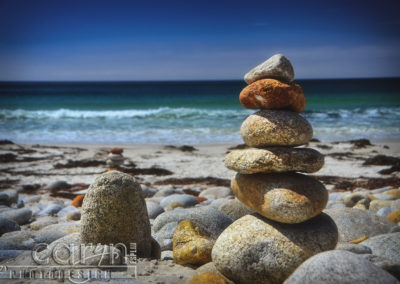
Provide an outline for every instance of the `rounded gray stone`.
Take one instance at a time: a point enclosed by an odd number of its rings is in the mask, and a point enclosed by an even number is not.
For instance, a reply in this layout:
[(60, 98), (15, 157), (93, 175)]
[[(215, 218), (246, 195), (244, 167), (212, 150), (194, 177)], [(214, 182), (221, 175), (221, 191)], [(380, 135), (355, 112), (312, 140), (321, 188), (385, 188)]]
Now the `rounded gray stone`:
[(32, 211), (29, 209), (25, 208), (21, 208), (19, 209), (11, 209), (0, 213), (0, 218), (4, 218), (9, 219), (14, 221), (20, 225), (23, 225), (29, 222), (29, 221), (32, 216)]
[(129, 247), (131, 243), (136, 243), (137, 249), (137, 255), (140, 257), (149, 257), (151, 254), (151, 230), (145, 202), (142, 193), (142, 189), (132, 176), (116, 171), (112, 171), (101, 175), (91, 184), (83, 202), (82, 208), (81, 227), (81, 238), (83, 244), (96, 243), (107, 245), (121, 243)]
[(361, 245), (365, 246), (371, 249), (373, 254), (389, 260), (395, 263), (400, 264), (400, 232), (393, 232), (395, 233), (384, 234), (375, 236), (366, 240), (361, 243)]
[(18, 203), (18, 199), (19, 195), (17, 191), (15, 190), (5, 190), (1, 192), (0, 193), (0, 204), (4, 204), (5, 205), (10, 206), (13, 204)]
[(309, 142), (313, 135), (313, 131), (312, 127), (307, 120), (300, 115), (294, 112), (282, 110), (261, 110), (246, 118), (242, 125), (240, 130), (242, 138), (247, 145), (251, 147), (259, 148), (271, 146), (297, 146), (305, 144)]
[(294, 75), (295, 76), (293, 67), (289, 60), (282, 54), (275, 54), (264, 62), (250, 70), (249, 72), (245, 74), (244, 79), (247, 84), (250, 84), (258, 80), (262, 79), (271, 78), (279, 80), (287, 83), (291, 83), (294, 79)]
[(269, 148), (260, 149), (252, 148), (240, 150), (235, 150), (226, 155), (224, 162), (226, 167), (237, 172), (244, 174), (262, 173), (295, 171), (299, 172), (312, 173), (316, 172), (322, 168), (324, 164), (324, 156), (319, 152), (313, 149), (307, 148), (274, 147), (273, 147), (267, 147)]
[(66, 218), (68, 220), (77, 221), (81, 219), (81, 213), (80, 211), (78, 212), (75, 211), (67, 213)]
[(377, 283), (384, 284), (395, 284), (400, 283), (391, 274), (373, 264), (361, 256), (347, 251), (337, 250), (329, 251), (318, 254), (304, 262), (283, 284), (298, 284), (302, 283), (315, 284), (323, 283), (328, 284), (332, 283), (351, 284), (358, 283), (373, 284)]
[(238, 200), (237, 199), (233, 199), (225, 202), (221, 205), (220, 205), (218, 209), (222, 212), (230, 217), (234, 220), (240, 219), (243, 216), (255, 213), (255, 211), (254, 211), (248, 207)]
[(78, 222), (67, 222), (69, 223), (64, 223), (54, 224), (47, 226), (33, 233), (33, 239), (38, 243), (44, 243), (49, 244), (54, 241), (67, 235), (73, 233), (79, 233), (80, 229), (80, 223)]
[(339, 232), (339, 242), (347, 242), (358, 239), (364, 237), (370, 238), (376, 235), (388, 233), (395, 224), (389, 221), (385, 218), (375, 215), (374, 213), (367, 210), (361, 210), (353, 208), (331, 208), (324, 211), (327, 214), (334, 220), (338, 228)]
[(184, 220), (188, 220), (193, 221), (207, 228), (212, 232), (213, 236), (218, 236), (224, 229), (230, 225), (233, 221), (230, 217), (220, 211), (216, 208), (212, 206), (206, 206), (197, 208), (183, 209), (179, 208), (172, 211), (165, 212), (158, 216), (155, 220), (153, 224), (153, 230), (156, 234), (165, 224), (172, 222), (180, 222)]
[(164, 212), (164, 209), (158, 204), (154, 202), (148, 201), (147, 200), (146, 204), (148, 215), (150, 219), (155, 219), (156, 217)]
[(323, 251), (332, 249), (336, 246), (338, 235), (336, 226), (331, 218), (325, 214), (321, 214), (314, 218), (302, 223), (296, 224), (286, 224), (274, 222), (254, 213), (254, 215), (247, 215), (237, 220), (222, 232), (218, 238), (212, 250), (212, 259), (217, 269), (224, 275), (236, 283), (280, 283), (286, 279), (301, 263), (313, 255)]
[(369, 193), (367, 192), (354, 192), (352, 193), (346, 194), (343, 198), (343, 200), (344, 204), (348, 207), (352, 207), (360, 200), (368, 198)]
[(172, 250), (173, 248), (173, 241), (172, 241), (175, 230), (178, 224), (179, 223), (174, 221), (166, 224), (152, 236), (159, 244), (162, 252), (163, 251), (168, 250)]
[(202, 192), (198, 195), (201, 197), (207, 198), (209, 200), (214, 200), (228, 197), (233, 196), (233, 193), (231, 189), (230, 188), (222, 187), (211, 187), (201, 191)]
[(22, 230), (21, 229), (20, 227), (15, 221), (4, 218), (0, 218), (0, 236), (4, 234), (5, 233), (16, 231)]
[(359, 244), (340, 243), (340, 244), (337, 245), (336, 250), (344, 250), (357, 254), (370, 254), (372, 253), (371, 249), (363, 245)]
[(184, 207), (191, 207), (199, 203), (197, 199), (192, 195), (186, 194), (174, 194), (169, 196), (168, 196), (161, 200), (160, 205), (160, 206), (164, 208), (173, 202), (177, 202), (182, 203)]
[(58, 217), (62, 217), (67, 215), (68, 214), (72, 212), (77, 212), (81, 213), (81, 210), (80, 210), (74, 206), (68, 206), (63, 208), (58, 212), (57, 212), (56, 216)]
[(51, 204), (49, 205), (38, 213), (37, 215), (40, 216), (50, 215), (54, 215), (58, 212), (63, 209), (63, 206), (62, 206), (58, 204)]

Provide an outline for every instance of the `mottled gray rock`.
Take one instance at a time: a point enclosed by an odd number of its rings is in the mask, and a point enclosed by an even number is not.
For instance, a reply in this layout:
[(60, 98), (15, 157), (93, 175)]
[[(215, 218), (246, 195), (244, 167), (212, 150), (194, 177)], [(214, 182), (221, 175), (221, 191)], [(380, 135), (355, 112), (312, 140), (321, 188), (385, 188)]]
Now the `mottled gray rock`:
[(374, 197), (380, 200), (396, 200), (397, 198), (396, 196), (385, 194), (377, 193), (379, 194), (373, 194)]
[(326, 209), (324, 212), (330, 216), (335, 222), (338, 228), (339, 232), (339, 242), (347, 242), (358, 239), (364, 236), (368, 238), (376, 235), (388, 233), (389, 231), (395, 224), (387, 220), (386, 218), (380, 217), (371, 212), (367, 210), (362, 210), (351, 208), (338, 208), (334, 209)]
[(375, 213), (376, 213), (382, 208), (392, 208), (392, 203), (395, 201), (389, 200), (372, 200), (370, 203), (369, 210)]
[(386, 207), (379, 209), (376, 214), (377, 216), (386, 217), (392, 212), (394, 211), (390, 208)]
[(15, 190), (5, 190), (0, 192), (0, 204), (11, 206), (11, 204), (17, 203), (18, 202), (18, 198), (19, 196), (17, 191)]
[[(222, 198), (214, 200), (212, 200), (210, 204), (208, 205), (217, 209), (223, 204), (227, 201), (232, 200), (231, 196), (227, 197), (229, 198)], [(208, 202), (206, 201), (202, 203)]]
[(250, 84), (258, 80), (266, 78), (271, 78), (279, 80), (287, 83), (291, 83), (294, 79), (294, 70), (292, 65), (288, 59), (284, 55), (280, 54), (275, 54), (264, 62), (259, 65), (255, 67), (247, 73), (245, 74), (244, 79), (247, 84)]
[(29, 209), (25, 208), (21, 208), (19, 209), (11, 209), (0, 213), (0, 218), (4, 218), (12, 220), (21, 225), (28, 223), (30, 219), (32, 216), (32, 211)]
[(154, 196), (157, 192), (157, 190), (153, 188), (148, 187), (143, 185), (141, 185), (142, 190), (142, 194), (144, 198), (148, 198)]
[(369, 193), (365, 192), (352, 192), (354, 193), (350, 193), (344, 196), (343, 199), (344, 204), (348, 207), (353, 207), (358, 201), (368, 198)]
[(283, 284), (294, 284), (299, 283), (317, 284), (322, 283), (331, 284), (341, 283), (345, 284), (362, 283), (371, 284), (375, 283), (390, 284), (395, 284), (400, 283), (392, 275), (368, 261), (361, 256), (347, 251), (335, 250), (318, 254), (304, 262)]
[(146, 204), (148, 215), (150, 219), (154, 219), (159, 215), (164, 212), (164, 209), (158, 204), (154, 202), (148, 201), (147, 200)]
[(219, 210), (230, 217), (234, 220), (240, 219), (242, 217), (246, 215), (255, 213), (255, 211), (254, 211), (248, 207), (238, 200), (237, 199), (233, 199), (225, 202), (218, 208)]
[(78, 233), (80, 230), (80, 223), (78, 222), (69, 222), (67, 223), (63, 223), (50, 225), (43, 228), (38, 231), (33, 233), (33, 237), (36, 243), (46, 243), (48, 244), (71, 233)]
[(372, 250), (372, 254), (385, 258), (395, 263), (400, 264), (400, 232), (393, 233), (385, 234), (375, 236), (362, 242), (361, 244), (368, 247)]
[(398, 225), (391, 228), (389, 232), (390, 233), (400, 232), (400, 226), (398, 223)]
[(322, 168), (324, 164), (324, 156), (316, 150), (308, 148), (275, 147), (274, 147), (270, 147), (262, 149), (251, 148), (240, 150), (235, 150), (226, 155), (224, 162), (226, 167), (239, 173), (246, 174), (278, 172), (288, 172), (292, 171), (310, 173), (316, 172)]
[(18, 250), (0, 250), (0, 262), (4, 260), (5, 260), (17, 257), (22, 251)]
[(371, 254), (367, 254), (362, 256), (364, 257), (364, 258), (384, 270), (385, 270), (391, 274), (400, 281), (400, 264), (398, 263), (393, 262), (389, 260), (376, 255)]
[(75, 211), (67, 213), (66, 218), (68, 220), (77, 221), (81, 219), (81, 213), (80, 211), (78, 212)]
[(363, 245), (357, 244), (341, 243), (337, 245), (336, 250), (343, 250), (351, 252), (357, 254), (370, 254), (372, 253), (371, 249)]
[(26, 230), (24, 231), (15, 231), (3, 234), (0, 239), (0, 249), (7, 250), (29, 250), (33, 248), (35, 244), (35, 242), (32, 238), (32, 233)]
[(178, 202), (184, 205), (182, 206), (185, 207), (191, 207), (199, 203), (197, 199), (192, 195), (184, 194), (175, 194), (168, 196), (161, 200), (160, 205), (160, 206), (164, 208), (168, 206), (170, 203), (174, 202)]
[(233, 220), (228, 216), (220, 211), (216, 208), (212, 206), (206, 206), (197, 208), (183, 209), (179, 208), (174, 210), (163, 213), (156, 218), (153, 225), (153, 229), (155, 233), (159, 231), (165, 224), (172, 222), (180, 222), (184, 220), (188, 220), (197, 222), (208, 228), (216, 234), (220, 234), (225, 228), (231, 224)]
[(152, 236), (159, 244), (162, 252), (163, 251), (168, 250), (172, 250), (173, 248), (173, 243), (172, 241), (175, 230), (178, 224), (179, 223), (175, 221), (166, 224)]
[(208, 200), (212, 200), (229, 197), (229, 196), (233, 196), (233, 193), (231, 189), (230, 188), (222, 187), (211, 187), (201, 191), (202, 192), (198, 195), (201, 197), (207, 198)]
[(36, 215), (40, 216), (51, 215), (56, 215), (56, 213), (60, 211), (60, 210), (64, 208), (61, 205), (57, 204), (50, 204), (42, 210)]
[(313, 135), (313, 131), (312, 127), (307, 120), (300, 115), (294, 112), (282, 110), (261, 110), (246, 118), (242, 124), (240, 132), (243, 139), (246, 144), (251, 147), (260, 148), (270, 146), (297, 146), (305, 144), (309, 142)]
[(129, 247), (130, 243), (136, 243), (137, 247), (137, 255), (140, 257), (149, 257), (151, 254), (151, 230), (145, 202), (142, 193), (142, 189), (132, 176), (116, 171), (112, 171), (101, 175), (90, 185), (88, 193), (85, 196), (82, 207), (81, 232), (82, 243), (87, 244), (91, 243), (107, 245), (119, 243), (122, 243)]
[(0, 218), (0, 236), (4, 234), (5, 233), (21, 230), (20, 226), (15, 222), (15, 221), (4, 218)]
[(321, 214), (314, 218), (302, 223), (296, 224), (285, 224), (272, 221), (255, 214), (256, 215), (247, 215), (237, 220), (222, 232), (215, 244), (212, 250), (212, 260), (219, 271), (224, 275), (236, 283), (280, 283), (286, 279), (302, 262), (313, 255), (323, 251), (332, 249), (336, 246), (338, 235), (337, 229), (332, 219), (325, 214)]
[(183, 191), (180, 189), (173, 187), (168, 187), (170, 188), (165, 188), (161, 189), (154, 194), (153, 197), (166, 197), (175, 194), (183, 194)]
[(37, 231), (47, 226), (58, 223), (58, 219), (56, 217), (50, 216), (46, 216), (39, 218), (33, 222), (29, 225), (31, 229)]
[(81, 213), (81, 210), (80, 210), (74, 206), (68, 206), (63, 208), (55, 215), (58, 217), (62, 217), (67, 215), (68, 213), (73, 212), (77, 212)]
[(48, 185), (43, 189), (50, 192), (54, 192), (60, 190), (67, 189), (71, 186), (65, 181), (57, 181)]

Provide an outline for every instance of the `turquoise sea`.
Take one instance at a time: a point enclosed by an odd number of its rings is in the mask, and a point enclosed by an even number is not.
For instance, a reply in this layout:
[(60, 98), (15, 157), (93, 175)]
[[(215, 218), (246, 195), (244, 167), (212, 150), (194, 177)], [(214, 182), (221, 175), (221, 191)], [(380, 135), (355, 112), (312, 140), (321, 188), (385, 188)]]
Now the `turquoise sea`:
[[(239, 104), (238, 95), (246, 83), (239, 81), (184, 81), (182, 82), (0, 82), (0, 139), (7, 139), (20, 143), (76, 143), (105, 144), (199, 144), (242, 143), (239, 131), (242, 121), (255, 110), (246, 110)], [(336, 141), (365, 138), (375, 141), (400, 140), (400, 78), (389, 79), (297, 80), (306, 94), (307, 106), (303, 115), (309, 120), (314, 129), (314, 137), (324, 141)]]

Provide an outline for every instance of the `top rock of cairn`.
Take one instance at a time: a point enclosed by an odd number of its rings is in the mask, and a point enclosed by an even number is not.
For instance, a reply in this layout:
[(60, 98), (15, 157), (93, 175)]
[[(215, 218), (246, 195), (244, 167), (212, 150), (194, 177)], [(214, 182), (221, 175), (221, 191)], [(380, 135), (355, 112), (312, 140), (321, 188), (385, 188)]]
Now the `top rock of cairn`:
[(293, 67), (289, 60), (285, 56), (281, 54), (276, 54), (271, 57), (261, 64), (257, 66), (251, 70), (246, 74), (245, 73), (244, 79), (247, 84), (250, 84), (258, 80), (268, 78), (272, 78), (286, 83), (290, 83), (294, 80), (294, 76), (295, 76)]

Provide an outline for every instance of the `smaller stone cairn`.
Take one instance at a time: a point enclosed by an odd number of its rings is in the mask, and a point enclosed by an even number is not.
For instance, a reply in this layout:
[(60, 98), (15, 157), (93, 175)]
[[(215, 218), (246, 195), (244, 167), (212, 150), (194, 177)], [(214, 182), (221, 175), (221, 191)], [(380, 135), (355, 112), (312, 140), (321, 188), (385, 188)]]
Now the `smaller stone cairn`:
[(246, 74), (244, 79), (249, 85), (240, 92), (240, 103), (248, 109), (261, 109), (244, 120), (241, 129), (241, 134), (244, 141), (250, 148), (232, 151), (225, 158), (225, 166), (237, 172), (231, 183), (232, 189), (236, 197), (247, 206), (258, 213), (244, 216), (233, 223), (219, 236), (212, 250), (212, 259), (217, 269), (224, 275), (237, 283), (281, 283), (303, 262), (310, 257), (322, 251), (334, 249), (338, 239), (337, 227), (331, 218), (322, 212), (328, 202), (328, 193), (323, 184), (313, 178), (296, 172), (312, 173), (321, 169), (324, 163), (324, 156), (316, 150), (305, 148), (294, 148), (308, 143), (313, 135), (313, 130), (308, 121), (299, 114), (305, 107), (305, 97), (301, 87), (293, 82), (294, 72), (290, 60), (278, 53)]
[(107, 157), (106, 164), (111, 168), (117, 168), (121, 166), (124, 162), (124, 158), (125, 159), (122, 154), (123, 153), (123, 149), (119, 148), (115, 148), (111, 149)]

